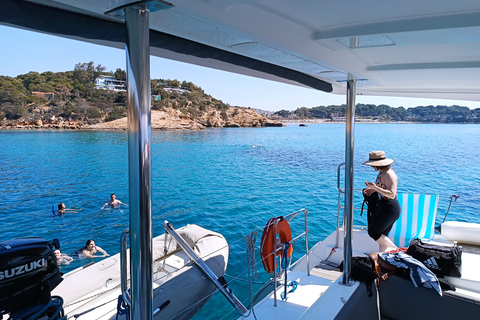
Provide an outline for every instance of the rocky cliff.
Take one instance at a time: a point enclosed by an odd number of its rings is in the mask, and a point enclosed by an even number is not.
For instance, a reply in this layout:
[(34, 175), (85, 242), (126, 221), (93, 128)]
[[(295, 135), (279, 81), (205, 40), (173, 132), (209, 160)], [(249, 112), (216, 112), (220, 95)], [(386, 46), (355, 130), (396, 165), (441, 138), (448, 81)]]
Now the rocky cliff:
[[(230, 107), (221, 111), (212, 108), (208, 108), (202, 113), (195, 117), (188, 115), (177, 109), (169, 108), (163, 108), (161, 111), (157, 110), (152, 110), (151, 115), (151, 121), (152, 129), (157, 130), (201, 130), (208, 127), (218, 128), (227, 127), (255, 127), (282, 126), (282, 123), (272, 121), (260, 115), (252, 109), (236, 107)], [(126, 117), (112, 121), (89, 125), (82, 121), (67, 120), (60, 117), (46, 121), (39, 120), (33, 121), (29, 121), (20, 119), (17, 121), (1, 121), (0, 128), (5, 129), (64, 129), (109, 130), (127, 130), (127, 119)]]
[[(152, 110), (151, 115), (151, 121), (152, 129), (163, 130), (201, 130), (210, 127), (214, 128), (231, 127), (255, 127), (282, 126), (282, 123), (272, 121), (260, 115), (252, 109), (233, 107), (226, 109), (224, 114), (218, 110), (214, 109), (210, 109), (199, 116), (193, 119), (189, 116), (176, 109), (170, 108), (166, 108), (162, 111)], [(123, 118), (114, 121), (101, 123), (88, 126), (84, 129), (127, 129), (127, 118)]]

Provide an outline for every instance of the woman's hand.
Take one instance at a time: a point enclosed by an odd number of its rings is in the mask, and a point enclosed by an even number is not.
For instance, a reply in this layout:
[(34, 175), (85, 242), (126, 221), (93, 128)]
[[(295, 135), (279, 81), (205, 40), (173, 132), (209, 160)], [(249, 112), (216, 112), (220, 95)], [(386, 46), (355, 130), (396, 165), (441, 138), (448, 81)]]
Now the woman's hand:
[(375, 183), (371, 182), (365, 182), (365, 184), (367, 187), (368, 188), (364, 190), (364, 194), (368, 196), (369, 196), (373, 193), (377, 191), (375, 190), (376, 186)]

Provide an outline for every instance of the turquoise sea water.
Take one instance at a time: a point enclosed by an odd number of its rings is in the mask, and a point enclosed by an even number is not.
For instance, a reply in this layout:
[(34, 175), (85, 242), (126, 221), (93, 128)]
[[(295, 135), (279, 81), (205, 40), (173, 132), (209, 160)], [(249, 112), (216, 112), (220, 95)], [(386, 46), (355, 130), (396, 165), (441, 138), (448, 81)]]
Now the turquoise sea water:
[[(166, 219), (177, 228), (190, 222), (224, 234), (230, 245), (230, 257), (227, 275), (246, 279), (245, 243), (242, 237), (254, 230), (258, 230), (257, 250), (263, 227), (269, 218), (305, 208), (309, 211), (310, 247), (335, 229), (338, 196), (337, 185), (337, 166), (345, 160), (345, 124), (309, 124), (307, 128), (291, 124), (282, 128), (247, 128), (213, 129), (195, 132), (170, 132), (156, 131), (152, 133), (152, 215), (154, 237), (162, 233), (162, 222)], [(128, 203), (127, 132), (15, 131), (0, 131), (0, 216), (2, 224), (1, 240), (35, 236), (60, 240), (63, 252), (70, 254), (91, 238), (110, 254), (118, 253), (120, 233), (128, 226), (128, 208), (105, 210), (100, 209), (113, 191), (121, 201)], [(362, 189), (364, 180), (373, 181), (376, 175), (372, 168), (360, 165), (372, 150), (385, 150), (387, 157), (397, 160), (393, 166), (399, 178), (399, 193), (440, 194), (437, 223), (441, 222), (448, 207), (450, 194), (460, 195), (459, 201), (453, 204), (447, 219), (480, 222), (478, 207), (480, 200), (480, 175), (477, 164), (480, 158), (480, 125), (430, 124), (357, 124), (355, 130), (355, 188)], [(237, 315), (222, 296), (217, 293), (194, 319), (235, 319)], [(51, 207), (63, 201), (68, 208), (79, 209), (78, 213), (68, 213), (61, 217), (52, 215)], [(229, 285), (242, 300), (248, 299), (247, 285), (239, 280)], [(71, 265), (62, 267), (62, 271), (67, 272), (89, 261), (76, 259)], [(292, 224), (294, 231), (301, 232), (302, 219), (296, 218)], [(365, 224), (365, 219), (356, 212), (354, 225)], [(259, 282), (268, 278), (259, 264)], [(361, 206), (361, 195), (357, 192), (355, 207)], [(305, 251), (295, 250), (296, 259)]]

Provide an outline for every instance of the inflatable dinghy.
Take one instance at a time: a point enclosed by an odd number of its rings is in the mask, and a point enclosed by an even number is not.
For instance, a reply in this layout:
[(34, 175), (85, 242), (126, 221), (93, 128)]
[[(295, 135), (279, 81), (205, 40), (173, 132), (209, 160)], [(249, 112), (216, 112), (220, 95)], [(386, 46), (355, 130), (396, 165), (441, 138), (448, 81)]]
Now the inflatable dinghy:
[[(189, 319), (204, 305), (215, 291), (216, 287), (189, 258), (172, 236), (164, 234), (153, 239), (153, 301), (154, 319)], [(73, 316), (78, 320), (97, 319), (117, 319), (117, 308), (121, 291), (121, 274), (120, 253), (94, 264), (71, 271), (63, 276), (64, 280), (52, 291), (52, 295), (63, 297), (65, 315), (69, 318)], [(196, 225), (188, 225), (175, 230), (218, 277), (224, 276), (228, 261), (228, 245), (225, 239), (221, 234), (207, 230)], [(118, 319), (127, 319), (125, 314), (118, 312)]]

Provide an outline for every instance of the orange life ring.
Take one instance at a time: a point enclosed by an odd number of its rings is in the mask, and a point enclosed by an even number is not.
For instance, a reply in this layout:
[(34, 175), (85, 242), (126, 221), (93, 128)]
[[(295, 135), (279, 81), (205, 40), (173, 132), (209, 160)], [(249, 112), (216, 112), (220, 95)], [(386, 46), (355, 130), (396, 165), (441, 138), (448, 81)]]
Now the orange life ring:
[[(277, 241), (277, 247), (281, 244), (292, 240), (292, 236), (291, 229), (289, 225), (287, 220), (282, 217), (276, 217), (270, 219), (264, 229), (261, 240), (261, 246), (260, 250), (262, 262), (265, 270), (269, 273), (272, 273), (274, 270), (274, 264), (275, 256), (272, 254), (274, 249), (275, 244)], [(291, 243), (287, 250), (287, 259), (291, 256), (293, 252), (293, 247)], [(275, 232), (275, 222), (279, 220), (277, 224), (277, 233), (279, 237), (279, 243), (277, 239)], [(281, 250), (276, 253), (276, 256), (283, 256), (283, 250)]]

